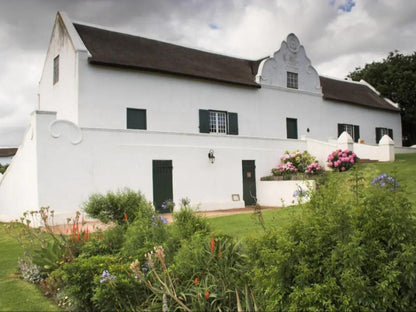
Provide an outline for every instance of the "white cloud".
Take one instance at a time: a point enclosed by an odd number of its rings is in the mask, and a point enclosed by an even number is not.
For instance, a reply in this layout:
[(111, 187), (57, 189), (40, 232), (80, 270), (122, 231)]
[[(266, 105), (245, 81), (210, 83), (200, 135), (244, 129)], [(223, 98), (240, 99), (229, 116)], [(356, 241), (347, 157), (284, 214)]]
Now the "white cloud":
[(0, 146), (19, 143), (29, 119), (29, 113), (37, 106), (37, 88), (56, 12), (64, 9), (73, 20), (100, 25), (155, 39), (249, 59), (257, 59), (273, 53), (289, 33), (295, 33), (299, 38), (313, 64), (321, 74), (342, 78), (359, 66), (386, 57), (389, 52), (396, 49), (407, 54), (416, 50), (415, 34), (416, 30), (416, 1), (402, 0), (273, 0), (266, 1), (248, 0), (156, 0), (148, 1), (126, 0), (73, 0), (69, 1), (39, 0), (0, 1), (0, 92)]

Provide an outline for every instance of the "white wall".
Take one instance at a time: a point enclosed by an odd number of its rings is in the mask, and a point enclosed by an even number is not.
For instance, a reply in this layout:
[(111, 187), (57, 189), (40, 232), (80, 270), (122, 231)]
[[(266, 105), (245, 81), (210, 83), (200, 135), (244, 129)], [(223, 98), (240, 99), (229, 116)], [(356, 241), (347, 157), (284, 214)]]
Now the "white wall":
[[(52, 33), (50, 43), (46, 57), (42, 74), (39, 84), (39, 109), (47, 111), (56, 111), (59, 119), (67, 119), (78, 123), (78, 58), (82, 55), (86, 55), (86, 53), (77, 51), (70, 37), (66, 26), (60, 14), (58, 14), (56, 20)], [(59, 81), (53, 84), (54, 58), (59, 55)]]
[[(141, 190), (149, 201), (153, 200), (152, 177), (152, 160), (173, 160), (173, 198), (177, 203), (181, 198), (188, 197), (194, 205), (200, 204), (200, 209), (221, 209), (243, 207), (242, 160), (256, 160), (256, 180), (270, 173), (271, 168), (277, 165), (284, 150), (302, 149), (306, 144), (301, 140), (256, 139), (240, 136), (212, 136), (208, 134), (189, 134), (134, 130), (121, 130), (82, 128), (67, 122), (55, 121), (55, 115), (38, 112), (36, 116), (38, 145), (37, 153), (38, 163), (38, 174), (39, 206), (50, 206), (62, 220), (71, 216), (93, 192), (105, 192), (126, 187), (136, 190)], [(214, 149), (216, 159), (214, 164), (209, 163), (208, 154), (209, 149)], [(240, 194), (240, 202), (232, 202), (231, 194)]]
[(0, 221), (10, 221), (21, 217), (24, 211), (39, 209), (38, 200), (37, 176), (36, 139), (36, 121), (33, 115), (32, 119), (24, 137), (23, 142), (19, 148), (10, 165), (0, 181)]
[(263, 206), (269, 207), (273, 207), (290, 206), (296, 204), (299, 202), (305, 203), (303, 202), (309, 201), (309, 196), (299, 196), (295, 197), (294, 195), (295, 191), (300, 190), (306, 194), (310, 191), (315, 189), (315, 180), (288, 180), (286, 181), (259, 181), (257, 185), (258, 185), (258, 190), (257, 199), (259, 204)]
[[(398, 113), (373, 109), (324, 100), (318, 95), (300, 91), (267, 86), (257, 89), (169, 75), (89, 65), (84, 59), (80, 71), (80, 115), (79, 124), (83, 127), (118, 129), (126, 129), (126, 107), (146, 109), (148, 130), (199, 133), (199, 109), (208, 109), (238, 112), (239, 134), (243, 136), (274, 138), (286, 138), (286, 118), (298, 118), (298, 136), (306, 135), (319, 140), (337, 139), (337, 123), (349, 123), (360, 126), (361, 137), (368, 143), (375, 144), (375, 127), (392, 128), (395, 137), (401, 138), (401, 128), (400, 117)], [(396, 140), (396, 145), (401, 144), (400, 140)]]

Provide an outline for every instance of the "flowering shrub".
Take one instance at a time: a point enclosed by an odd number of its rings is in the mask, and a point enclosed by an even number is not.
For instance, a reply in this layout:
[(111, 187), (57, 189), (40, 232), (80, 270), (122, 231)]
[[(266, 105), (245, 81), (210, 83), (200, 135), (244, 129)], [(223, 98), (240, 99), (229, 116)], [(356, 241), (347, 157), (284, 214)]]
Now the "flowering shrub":
[(313, 162), (312, 164), (308, 165), (307, 169), (306, 169), (305, 173), (309, 175), (316, 175), (321, 174), (325, 171), (323, 167), (320, 166), (318, 162)]
[(374, 178), (374, 180), (370, 183), (373, 185), (378, 185), (382, 187), (386, 187), (384, 186), (390, 187), (391, 190), (395, 190), (399, 188), (399, 185), (397, 181), (392, 177), (384, 173)]
[(333, 169), (333, 170), (342, 172), (351, 169), (358, 160), (358, 158), (356, 154), (351, 151), (347, 149), (343, 151), (339, 149), (328, 155), (327, 163), (328, 162), (327, 166)]
[(305, 173), (309, 175), (320, 174), (325, 170), (321, 167), (315, 159), (315, 157), (311, 155), (305, 150), (302, 154), (298, 151), (290, 152), (285, 150), (285, 154), (280, 158), (281, 162), (277, 167), (272, 169), (272, 176), (283, 176), (284, 178), (289, 177), (294, 174), (301, 173)]
[(273, 168), (272, 171), (273, 175), (278, 176), (282, 176), (290, 174), (292, 174), (298, 171), (299, 170), (295, 167), (294, 166), (292, 162), (286, 162), (288, 163), (283, 163), (279, 164), (277, 168)]

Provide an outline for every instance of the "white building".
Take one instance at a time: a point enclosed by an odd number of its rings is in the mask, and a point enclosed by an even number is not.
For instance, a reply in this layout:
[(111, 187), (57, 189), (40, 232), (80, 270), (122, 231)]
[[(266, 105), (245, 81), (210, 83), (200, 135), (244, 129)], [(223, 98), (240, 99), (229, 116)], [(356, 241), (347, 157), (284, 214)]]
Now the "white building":
[[(177, 200), (187, 197), (202, 209), (224, 209), (242, 207), (253, 203), (257, 182), (279, 163), (279, 157), (287, 150), (306, 150), (307, 143), (303, 136), (322, 141), (334, 140), (345, 130), (357, 141), (362, 140), (369, 144), (376, 145), (384, 133), (394, 138), (397, 146), (401, 146), (401, 122), (398, 106), (381, 97), (369, 84), (320, 77), (307, 57), (304, 48), (294, 34), (290, 34), (272, 56), (252, 61), (215, 54), (72, 22), (64, 13), (58, 12), (56, 19), (39, 86), (39, 110), (34, 112), (23, 142), (8, 171), (0, 183), (0, 214), (3, 219), (18, 217), (23, 211), (37, 209), (41, 206), (49, 206), (62, 216), (70, 216), (91, 193), (126, 188), (142, 191), (158, 208), (165, 199)], [(210, 152), (216, 161), (207, 157)]]

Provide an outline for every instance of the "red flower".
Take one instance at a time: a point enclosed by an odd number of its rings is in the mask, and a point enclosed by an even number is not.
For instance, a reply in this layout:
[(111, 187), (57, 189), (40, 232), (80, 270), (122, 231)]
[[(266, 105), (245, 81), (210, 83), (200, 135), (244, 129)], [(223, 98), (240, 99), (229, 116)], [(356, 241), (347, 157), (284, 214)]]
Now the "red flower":
[(196, 277), (194, 281), (194, 284), (197, 285), (198, 285), (199, 281), (198, 277)]
[(209, 290), (207, 290), (205, 294), (205, 298), (208, 299), (209, 295)]
[(215, 250), (215, 242), (213, 234), (211, 237), (211, 244), (210, 242), (211, 246), (211, 252), (212, 254)]
[(124, 212), (124, 218), (127, 223), (128, 221), (127, 214)]

